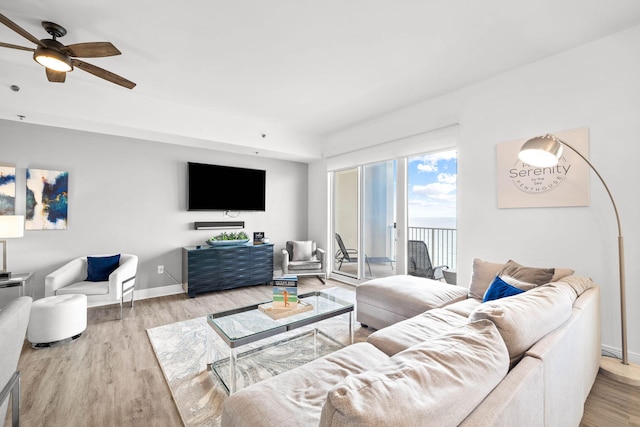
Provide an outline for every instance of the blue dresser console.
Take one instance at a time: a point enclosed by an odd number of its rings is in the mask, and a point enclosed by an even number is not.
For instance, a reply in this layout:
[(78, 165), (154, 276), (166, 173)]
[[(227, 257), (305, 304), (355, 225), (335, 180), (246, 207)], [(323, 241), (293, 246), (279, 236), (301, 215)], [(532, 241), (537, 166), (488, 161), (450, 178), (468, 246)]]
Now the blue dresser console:
[(198, 294), (221, 290), (268, 283), (273, 279), (273, 244), (259, 244), (247, 243), (234, 245), (212, 246), (203, 245), (201, 246), (183, 247), (183, 275), (182, 280), (188, 295), (193, 298)]

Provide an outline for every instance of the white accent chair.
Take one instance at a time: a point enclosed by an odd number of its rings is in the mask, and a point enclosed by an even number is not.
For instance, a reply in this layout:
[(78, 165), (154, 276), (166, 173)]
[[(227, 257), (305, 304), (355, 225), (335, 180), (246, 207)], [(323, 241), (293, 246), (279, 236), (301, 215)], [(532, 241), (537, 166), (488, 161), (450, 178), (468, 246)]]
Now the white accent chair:
[[(138, 262), (138, 256), (130, 254), (121, 254), (118, 268), (111, 273), (108, 281), (100, 282), (87, 281), (87, 256), (73, 259), (47, 276), (45, 280), (45, 297), (57, 295), (72, 294), (86, 294), (89, 307), (111, 302), (120, 304), (120, 319), (122, 319), (122, 312), (125, 294), (131, 294), (130, 304), (132, 308), (134, 303), (134, 288)], [(110, 255), (92, 255), (96, 257), (102, 257)]]
[(317, 247), (316, 241), (286, 241), (286, 248), (281, 250), (282, 258), (282, 262), (281, 266), (283, 275), (294, 274), (298, 276), (316, 276), (321, 280), (323, 284), (326, 283), (325, 254), (324, 250)]
[(9, 396), (11, 396), (11, 408), (12, 421), (10, 425), (19, 427), (20, 403), (20, 373), (17, 369), (20, 355), (23, 347), (32, 305), (32, 297), (24, 296), (12, 301), (0, 310), (0, 359), (3, 363), (0, 363), (0, 423), (4, 425), (8, 406)]

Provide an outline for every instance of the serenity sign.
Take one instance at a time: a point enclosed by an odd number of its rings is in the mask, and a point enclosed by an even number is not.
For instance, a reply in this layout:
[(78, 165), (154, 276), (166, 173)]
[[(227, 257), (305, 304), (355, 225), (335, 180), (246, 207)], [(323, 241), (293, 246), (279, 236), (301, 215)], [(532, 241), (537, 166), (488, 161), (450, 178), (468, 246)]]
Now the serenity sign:
[[(522, 162), (518, 157), (519, 150), (528, 138), (502, 143), (497, 145), (497, 162), (498, 208), (505, 208), (550, 207), (589, 206), (589, 168), (586, 162), (582, 159), (572, 150), (565, 146), (562, 155), (557, 165), (549, 167), (536, 167)], [(557, 138), (568, 143), (588, 159), (588, 128), (581, 128), (572, 130), (553, 133)]]

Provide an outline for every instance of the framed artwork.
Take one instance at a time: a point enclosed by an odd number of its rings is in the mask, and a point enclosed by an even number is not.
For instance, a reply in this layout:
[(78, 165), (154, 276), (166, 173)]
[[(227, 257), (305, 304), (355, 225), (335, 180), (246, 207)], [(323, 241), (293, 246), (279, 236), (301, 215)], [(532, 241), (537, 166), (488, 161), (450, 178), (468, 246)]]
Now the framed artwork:
[(26, 174), (26, 202), (25, 229), (30, 230), (67, 229), (68, 209), (68, 172), (64, 171), (57, 171), (38, 169), (27, 169)]
[(15, 215), (15, 200), (16, 190), (15, 186), (16, 182), (16, 168), (13, 166), (4, 166), (0, 165), (0, 215)]
[[(562, 207), (579, 206), (588, 206), (590, 202), (589, 180), (590, 172), (588, 164), (569, 148), (564, 146), (563, 154), (556, 166), (545, 168), (536, 167), (523, 163), (518, 157), (519, 150), (528, 138), (497, 144), (497, 174), (498, 208)], [(559, 139), (566, 142), (588, 158), (588, 127), (552, 133)]]

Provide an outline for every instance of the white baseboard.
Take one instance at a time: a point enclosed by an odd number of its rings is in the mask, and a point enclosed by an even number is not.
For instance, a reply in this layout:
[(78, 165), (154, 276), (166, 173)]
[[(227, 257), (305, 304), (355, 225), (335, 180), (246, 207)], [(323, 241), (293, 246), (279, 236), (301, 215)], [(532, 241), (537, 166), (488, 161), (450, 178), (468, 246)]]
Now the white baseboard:
[[(610, 356), (615, 358), (622, 359), (622, 353), (621, 349), (607, 345), (603, 344), (601, 346), (602, 351), (602, 355), (606, 356)], [(640, 354), (633, 353), (628, 351), (628, 358), (630, 363), (640, 364)]]
[(136, 290), (134, 293), (135, 297), (134, 298), (135, 301), (140, 300), (165, 296), (179, 294), (184, 294), (185, 292), (182, 284), (176, 284), (172, 285), (158, 287), (146, 289)]
[[(182, 284), (173, 284), (175, 285), (162, 286), (153, 288), (136, 290), (134, 292), (134, 301), (142, 300), (146, 299), (178, 294), (185, 294)], [(117, 304), (117, 302), (109, 301), (97, 302), (88, 303), (88, 307), (96, 307)], [(128, 296), (125, 296), (125, 306), (129, 301)]]

